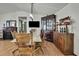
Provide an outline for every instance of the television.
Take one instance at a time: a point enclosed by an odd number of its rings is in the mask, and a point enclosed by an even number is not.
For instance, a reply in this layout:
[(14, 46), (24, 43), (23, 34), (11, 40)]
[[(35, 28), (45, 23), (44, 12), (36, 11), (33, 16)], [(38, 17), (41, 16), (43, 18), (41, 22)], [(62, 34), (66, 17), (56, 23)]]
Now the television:
[(39, 28), (40, 26), (40, 22), (38, 21), (29, 21), (29, 27), (32, 28)]

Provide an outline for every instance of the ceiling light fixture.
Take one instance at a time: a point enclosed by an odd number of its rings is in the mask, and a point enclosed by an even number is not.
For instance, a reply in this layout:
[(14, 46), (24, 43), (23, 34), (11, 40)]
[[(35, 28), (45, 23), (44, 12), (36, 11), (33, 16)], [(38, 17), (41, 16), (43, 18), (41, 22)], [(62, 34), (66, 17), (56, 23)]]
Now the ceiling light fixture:
[(30, 17), (32, 20), (33, 22), (33, 3), (31, 3), (31, 12)]

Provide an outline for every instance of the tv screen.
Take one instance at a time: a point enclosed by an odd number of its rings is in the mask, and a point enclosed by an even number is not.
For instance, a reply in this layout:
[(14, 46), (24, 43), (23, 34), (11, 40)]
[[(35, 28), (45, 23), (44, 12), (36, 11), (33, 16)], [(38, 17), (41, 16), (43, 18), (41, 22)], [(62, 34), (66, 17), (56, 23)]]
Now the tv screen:
[(29, 27), (38, 27), (36, 28), (40, 27), (40, 22), (38, 21), (29, 21)]

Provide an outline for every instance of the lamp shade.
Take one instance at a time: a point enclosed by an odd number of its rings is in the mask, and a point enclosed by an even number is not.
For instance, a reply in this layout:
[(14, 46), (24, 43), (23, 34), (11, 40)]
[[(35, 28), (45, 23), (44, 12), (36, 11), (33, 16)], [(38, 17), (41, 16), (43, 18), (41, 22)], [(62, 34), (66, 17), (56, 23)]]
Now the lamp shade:
[(33, 20), (33, 15), (31, 14), (29, 15), (32, 20)]

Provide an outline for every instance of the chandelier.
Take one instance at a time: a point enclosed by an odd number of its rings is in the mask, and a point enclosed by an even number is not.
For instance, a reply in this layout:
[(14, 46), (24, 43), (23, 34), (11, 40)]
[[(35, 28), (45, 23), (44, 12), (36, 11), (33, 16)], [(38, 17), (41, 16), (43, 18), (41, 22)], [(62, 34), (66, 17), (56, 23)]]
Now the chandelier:
[(31, 10), (30, 17), (33, 22), (33, 3), (31, 3)]

